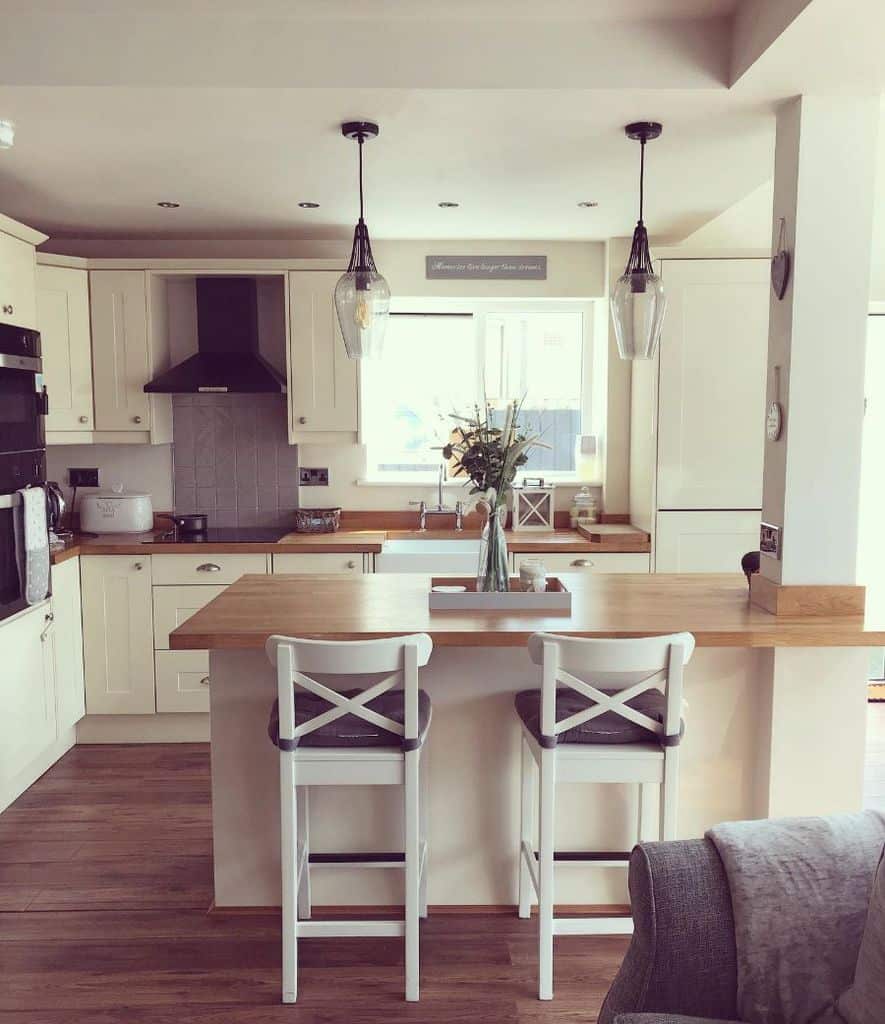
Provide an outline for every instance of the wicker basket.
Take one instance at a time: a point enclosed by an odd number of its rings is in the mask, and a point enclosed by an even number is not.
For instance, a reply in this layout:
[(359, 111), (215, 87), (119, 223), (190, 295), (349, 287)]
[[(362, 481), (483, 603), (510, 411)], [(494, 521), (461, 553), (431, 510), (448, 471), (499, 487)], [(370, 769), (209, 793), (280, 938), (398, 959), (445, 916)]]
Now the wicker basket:
[(294, 510), (295, 518), (295, 532), (308, 534), (329, 533), (335, 532), (339, 529), (341, 508), (300, 508)]

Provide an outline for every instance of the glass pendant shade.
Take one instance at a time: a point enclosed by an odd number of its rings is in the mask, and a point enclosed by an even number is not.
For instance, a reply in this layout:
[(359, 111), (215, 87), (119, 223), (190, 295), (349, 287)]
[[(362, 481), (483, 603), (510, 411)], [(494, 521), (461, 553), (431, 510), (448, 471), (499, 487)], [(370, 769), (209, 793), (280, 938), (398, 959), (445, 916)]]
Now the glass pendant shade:
[(390, 289), (384, 277), (378, 273), (372, 253), (368, 230), (363, 217), (363, 173), (362, 148), (365, 139), (378, 135), (378, 127), (369, 121), (342, 124), (342, 134), (359, 142), (359, 186), (360, 214), (354, 233), (352, 250), (347, 270), (335, 285), (334, 300), (347, 355), (351, 359), (377, 358), (381, 357), (390, 304)]
[[(654, 356), (660, 339), (667, 302), (661, 278), (653, 272), (645, 229), (641, 224), (636, 227), (631, 255), (624, 274), (618, 280), (611, 297), (611, 308), (619, 355), (623, 359), (651, 360)], [(640, 252), (638, 261), (634, 262), (633, 255), (638, 247)]]

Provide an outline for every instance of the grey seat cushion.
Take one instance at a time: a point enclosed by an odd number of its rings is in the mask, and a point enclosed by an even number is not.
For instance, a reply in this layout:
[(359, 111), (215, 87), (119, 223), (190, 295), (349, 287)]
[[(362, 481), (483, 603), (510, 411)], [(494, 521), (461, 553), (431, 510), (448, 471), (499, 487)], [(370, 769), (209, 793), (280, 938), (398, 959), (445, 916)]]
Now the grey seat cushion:
[(885, 1016), (885, 850), (878, 865), (852, 986), (838, 998), (837, 1008), (840, 1015), (849, 1024), (880, 1024)]
[[(347, 714), (301, 737), (298, 741), (298, 747), (346, 748), (388, 747), (404, 744), (402, 738), (352, 714)], [(380, 695), (367, 703), (366, 707), (400, 724), (404, 722), (404, 693), (400, 690), (394, 690)], [(332, 705), (312, 693), (300, 692), (296, 694), (295, 707), (296, 728), (329, 710)], [(418, 746), (423, 743), (430, 723), (432, 708), (430, 698), (424, 690), (418, 690), (419, 731)], [(272, 705), (267, 734), (274, 745), (279, 746), (279, 703), (276, 699)], [(363, 691), (357, 690), (341, 691), (342, 696), (351, 698)]]
[[(616, 744), (645, 742), (655, 739), (650, 731), (612, 711), (608, 711), (576, 727), (559, 734), (556, 738), (557, 742), (585, 744)], [(516, 711), (527, 728), (540, 744), (551, 745), (542, 738), (540, 721), (541, 717), (541, 690), (526, 690), (518, 693), (515, 698)], [(664, 720), (666, 705), (665, 697), (660, 691), (652, 689), (626, 702), (628, 706), (659, 722)], [(578, 712), (593, 706), (594, 702), (573, 690), (558, 690), (556, 698), (556, 720), (560, 721)], [(612, 695), (618, 691), (602, 690), (607, 695)]]
[(741, 1022), (721, 1020), (717, 1019), (678, 1015), (667, 1013), (641, 1013), (637, 1014), (622, 1014), (615, 1018), (615, 1024), (741, 1024)]

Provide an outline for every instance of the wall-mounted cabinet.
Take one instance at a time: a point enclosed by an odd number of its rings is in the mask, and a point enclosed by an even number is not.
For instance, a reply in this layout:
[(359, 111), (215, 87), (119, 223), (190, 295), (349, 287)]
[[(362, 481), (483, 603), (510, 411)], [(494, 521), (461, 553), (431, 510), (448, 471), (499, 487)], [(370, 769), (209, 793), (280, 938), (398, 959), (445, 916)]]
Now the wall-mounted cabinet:
[(34, 243), (4, 232), (0, 224), (0, 322), (33, 329), (38, 327), (36, 300), (35, 257)]
[(95, 430), (102, 433), (101, 441), (167, 443), (172, 440), (171, 398), (167, 395), (147, 395), (143, 389), (145, 384), (169, 364), (164, 332), (152, 332), (149, 320), (148, 275), (142, 270), (101, 270), (90, 272), (91, 316)]
[(352, 443), (356, 438), (358, 427), (358, 391), (357, 362), (348, 360), (334, 305), (334, 290), (340, 271), (300, 271), (289, 273), (289, 355), (288, 359), (289, 431), (290, 444), (300, 441)]
[(36, 269), (38, 325), (41, 335), (45, 383), (49, 394), (49, 413), (46, 420), (47, 442), (51, 444), (64, 443), (80, 443), (89, 439), (94, 425), (92, 366), (88, 276), (85, 270), (60, 266), (38, 265)]

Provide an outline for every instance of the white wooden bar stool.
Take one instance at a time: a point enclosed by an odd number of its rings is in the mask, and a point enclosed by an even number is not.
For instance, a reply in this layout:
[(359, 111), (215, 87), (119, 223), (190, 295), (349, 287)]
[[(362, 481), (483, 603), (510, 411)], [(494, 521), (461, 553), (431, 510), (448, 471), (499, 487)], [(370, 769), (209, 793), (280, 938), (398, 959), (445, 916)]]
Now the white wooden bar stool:
[[(654, 796), (659, 798), (659, 839), (675, 839), (678, 781), (678, 748), (682, 733), (683, 668), (696, 646), (689, 632), (665, 636), (633, 639), (582, 639), (535, 633), (529, 640), (529, 656), (542, 670), (542, 688), (518, 693), (514, 703), (522, 725), (521, 830), (519, 861), (519, 917), (530, 917), (533, 891), (539, 904), (539, 999), (553, 998), (553, 936), (559, 934), (608, 934), (633, 932), (630, 918), (554, 918), (554, 862), (627, 867), (629, 852), (554, 852), (555, 782), (630, 783), (639, 785), (638, 839), (646, 839), (654, 812)], [(533, 830), (535, 765), (540, 769), (539, 800), (539, 850), (535, 852)]]
[[(415, 1002), (419, 995), (419, 916), (426, 916), (426, 817), (419, 788), (421, 752), (433, 711), (427, 693), (418, 689), (418, 669), (429, 662), (433, 640), (424, 633), (404, 637), (356, 642), (331, 642), (271, 636), (266, 644), (267, 657), (277, 666), (278, 692), (267, 732), (280, 750), (283, 1003), (295, 1002), (297, 995), (297, 941), (299, 937), (405, 936), (405, 999)], [(402, 853), (314, 854), (310, 852), (307, 792), (310, 785), (403, 785), (404, 795), (404, 844)], [(405, 868), (405, 913), (402, 921), (310, 921), (310, 868), (312, 864)], [(365, 690), (341, 691), (318, 681), (309, 674), (346, 678), (353, 675), (384, 675)]]

